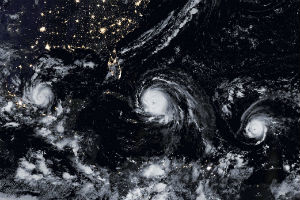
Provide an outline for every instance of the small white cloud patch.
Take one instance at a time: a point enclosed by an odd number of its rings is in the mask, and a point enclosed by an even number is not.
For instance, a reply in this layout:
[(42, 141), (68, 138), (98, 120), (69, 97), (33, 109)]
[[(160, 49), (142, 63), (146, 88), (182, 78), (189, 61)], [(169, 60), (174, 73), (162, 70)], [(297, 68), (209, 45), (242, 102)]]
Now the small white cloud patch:
[(149, 166), (149, 167), (144, 170), (143, 175), (143, 176), (147, 178), (151, 178), (165, 175), (165, 171), (158, 165), (154, 164), (152, 165)]

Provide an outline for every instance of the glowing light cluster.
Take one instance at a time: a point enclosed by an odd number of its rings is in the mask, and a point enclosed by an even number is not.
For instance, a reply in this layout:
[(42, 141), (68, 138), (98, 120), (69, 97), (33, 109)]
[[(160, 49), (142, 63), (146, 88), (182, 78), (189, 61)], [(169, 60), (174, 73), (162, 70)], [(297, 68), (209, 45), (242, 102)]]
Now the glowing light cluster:
[[(66, 1), (59, 1), (53, 4), (46, 1), (42, 1), (43, 7), (42, 11), (36, 21), (39, 25), (36, 36), (31, 46), (31, 49), (35, 49), (41, 46), (47, 50), (61, 48), (72, 51), (77, 48), (90, 49), (113, 49), (116, 43), (126, 35), (137, 27), (138, 23), (142, 16), (142, 12), (148, 4), (149, 0), (140, 0), (136, 2), (126, 2), (118, 0), (108, 1), (97, 1), (95, 0), (87, 2), (78, 0), (68, 0)], [(73, 13), (69, 13), (71, 9)]]

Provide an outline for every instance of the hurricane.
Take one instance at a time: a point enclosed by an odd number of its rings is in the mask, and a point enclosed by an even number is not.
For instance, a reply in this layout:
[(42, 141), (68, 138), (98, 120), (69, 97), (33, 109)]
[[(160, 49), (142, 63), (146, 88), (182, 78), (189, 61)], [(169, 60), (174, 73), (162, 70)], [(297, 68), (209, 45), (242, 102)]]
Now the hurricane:
[[(247, 108), (247, 110), (242, 114), (241, 119), (241, 125), (239, 129), (236, 134), (237, 139), (246, 145), (258, 145), (263, 144), (267, 145), (274, 144), (281, 146), (281, 140), (284, 138), (291, 140), (295, 139), (299, 136), (292, 132), (293, 129), (296, 128), (294, 123), (292, 119), (295, 113), (292, 109), (293, 103), (284, 101), (279, 98), (274, 97), (274, 98), (263, 99), (255, 102)], [(288, 113), (284, 114), (280, 111), (284, 109), (285, 110), (292, 110)]]
[[(198, 141), (204, 140), (204, 143), (199, 142), (198, 146), (201, 146), (205, 144), (205, 139), (214, 134), (215, 122), (214, 112), (209, 99), (204, 90), (198, 85), (191, 80), (187, 80), (188, 75), (184, 73), (175, 73), (171, 71), (164, 70), (164, 71), (154, 70), (141, 76), (143, 79), (136, 89), (134, 109), (141, 121), (149, 126), (158, 127), (162, 128), (166, 138), (179, 138), (170, 141), (179, 143), (180, 139), (191, 141), (193, 140)], [(182, 132), (186, 130), (186, 134)]]
[(50, 106), (53, 102), (54, 98), (54, 95), (48, 83), (42, 82), (36, 81), (36, 82), (28, 86), (24, 91), (24, 95), (23, 97), (24, 101), (40, 108), (46, 108)]

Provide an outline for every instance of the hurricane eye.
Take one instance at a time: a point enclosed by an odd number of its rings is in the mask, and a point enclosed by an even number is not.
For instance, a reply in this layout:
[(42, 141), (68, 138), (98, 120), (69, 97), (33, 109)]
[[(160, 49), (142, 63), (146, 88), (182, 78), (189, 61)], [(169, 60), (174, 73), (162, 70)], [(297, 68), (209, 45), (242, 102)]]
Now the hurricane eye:
[(252, 119), (252, 120), (248, 122), (246, 127), (245, 129), (247, 137), (251, 138), (260, 139), (264, 138), (267, 131), (268, 130), (266, 122), (262, 119)]
[(145, 112), (148, 112), (154, 115), (165, 115), (167, 112), (169, 104), (167, 94), (162, 91), (159, 90), (154, 88), (149, 88), (143, 93), (141, 99)]

